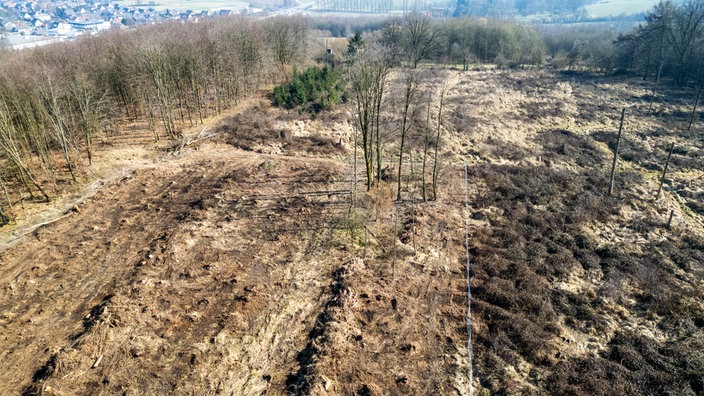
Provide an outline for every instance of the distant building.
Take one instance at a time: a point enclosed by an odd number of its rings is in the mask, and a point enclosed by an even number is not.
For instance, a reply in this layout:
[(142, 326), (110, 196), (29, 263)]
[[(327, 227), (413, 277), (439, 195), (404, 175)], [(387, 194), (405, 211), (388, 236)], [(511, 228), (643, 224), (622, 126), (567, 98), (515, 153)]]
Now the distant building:
[(91, 31), (98, 31), (105, 30), (110, 28), (110, 22), (99, 20), (87, 20), (85, 21), (73, 21), (68, 23), (75, 29), (80, 32)]
[(65, 35), (70, 33), (72, 29), (71, 25), (69, 23), (63, 22), (56, 22), (52, 24), (52, 30), (56, 33), (61, 35)]

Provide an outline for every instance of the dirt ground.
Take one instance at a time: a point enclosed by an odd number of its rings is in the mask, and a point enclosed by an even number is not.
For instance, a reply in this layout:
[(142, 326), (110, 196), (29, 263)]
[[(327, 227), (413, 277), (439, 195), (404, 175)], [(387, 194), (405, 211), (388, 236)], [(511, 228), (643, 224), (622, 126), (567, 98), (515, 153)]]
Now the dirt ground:
[[(359, 246), (351, 232), (360, 232), (347, 222), (350, 200), (350, 156), (336, 155), (334, 159), (246, 152), (224, 143), (205, 142), (196, 150), (188, 148), (111, 181), (57, 220), (30, 233), (5, 250), (0, 260), (2, 292), (0, 298), (2, 329), (2, 394), (253, 394), (316, 393), (323, 389), (332, 394), (369, 389), (387, 389), (389, 382), (375, 370), (346, 360), (344, 378), (317, 372), (326, 364), (336, 365), (337, 342), (348, 343), (373, 354), (400, 390), (443, 389), (445, 393), (462, 384), (461, 341), (455, 330), (434, 326), (435, 331), (410, 335), (405, 330), (416, 325), (418, 305), (404, 296), (407, 285), (416, 293), (437, 295), (439, 286), (445, 288), (453, 279), (398, 286), (413, 274), (394, 275), (386, 265), (380, 267), (359, 257)], [(422, 308), (433, 322), (444, 314), (463, 324), (462, 294), (452, 307), (442, 307), (438, 301)], [(367, 340), (356, 322), (353, 334), (339, 327), (346, 323), (340, 315), (359, 315), (359, 303), (373, 306), (362, 313), (371, 329)], [(430, 365), (448, 375), (419, 377)], [(425, 348), (429, 332), (442, 349)], [(453, 334), (459, 343), (449, 342), (437, 332)], [(415, 273), (423, 274), (432, 270), (416, 263)], [(368, 276), (381, 274), (382, 286)], [(438, 261), (433, 257), (416, 259), (424, 263)], [(362, 354), (357, 359), (368, 362), (370, 355)]]
[[(668, 147), (652, 131), (683, 146), (661, 202), (662, 209), (623, 208), (623, 216), (665, 216), (664, 210), (675, 209), (675, 228), (691, 230), (701, 239), (703, 168), (695, 163), (702, 141), (675, 133), (686, 117), (687, 91), (673, 92), (668, 102), (656, 102), (656, 114), (646, 116), (648, 84), (616, 78), (555, 75), (540, 71), (476, 71), (465, 73), (443, 70), (433, 74), (433, 85), (449, 85), (443, 142), (442, 186), (438, 202), (422, 203), (417, 185), (407, 184), (403, 203), (393, 203), (391, 185), (384, 184), (367, 195), (359, 185), (359, 208), (352, 211), (352, 130), (346, 110), (313, 119), (259, 105), (242, 109), (214, 129), (212, 138), (168, 152), (157, 150), (134, 161), (124, 177), (121, 171), (56, 214), (58, 220), (40, 227), (6, 246), (0, 257), (0, 394), (51, 395), (98, 394), (150, 395), (163, 394), (235, 395), (276, 394), (380, 395), (385, 394), (469, 394), (466, 317), (467, 297), (464, 236), (464, 161), (478, 174), (483, 165), (575, 169), (587, 166), (553, 151), (581, 150), (578, 145), (553, 146), (540, 138), (545, 131), (564, 130), (592, 141), (596, 151), (608, 155), (610, 133), (615, 133), (621, 106), (631, 105), (627, 133), (642, 134), (622, 155), (632, 155), (619, 169), (641, 173), (644, 181), (633, 194), (649, 194), (657, 188), (658, 168), (645, 166), (658, 161)], [(499, 375), (490, 369), (501, 348), (525, 349), (495, 340), (492, 348), (480, 346), (474, 385), (481, 393), (549, 393), (550, 372), (559, 371), (558, 358), (519, 359)], [(539, 341), (553, 353), (575, 359), (605, 351), (616, 329), (599, 333), (566, 324), (562, 317), (559, 329)], [(480, 238), (500, 228), (502, 208), (481, 204), (488, 181), (478, 177), (471, 181), (473, 256), (479, 260), (487, 241)], [(583, 225), (594, 246), (619, 243), (637, 247), (643, 237), (617, 221), (603, 228), (597, 223)], [(477, 295), (479, 313), (471, 326), (483, 343), (501, 314), (511, 318), (510, 308), (492, 311), (486, 293)], [(573, 276), (552, 278), (539, 284), (547, 290), (587, 290), (593, 282), (584, 272), (574, 271)], [(617, 325), (628, 323), (648, 334), (658, 335), (658, 323), (624, 313)], [(679, 275), (696, 286), (704, 283), (701, 262)], [(491, 282), (481, 276), (472, 282), (480, 290)], [(650, 238), (668, 238), (666, 229), (653, 230)], [(608, 161), (588, 168), (608, 173)], [(692, 304), (702, 305), (702, 293), (692, 295)], [(557, 347), (561, 339), (572, 342), (568, 347)], [(124, 147), (114, 146), (113, 161)]]

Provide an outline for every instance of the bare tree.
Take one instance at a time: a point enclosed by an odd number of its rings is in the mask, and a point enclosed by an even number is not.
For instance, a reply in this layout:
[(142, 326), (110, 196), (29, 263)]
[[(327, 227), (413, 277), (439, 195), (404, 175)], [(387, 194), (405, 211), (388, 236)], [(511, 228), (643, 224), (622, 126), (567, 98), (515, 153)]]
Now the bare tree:
[(20, 137), (11, 122), (10, 117), (9, 110), (4, 103), (0, 103), (0, 132), (0, 147), (17, 170), (22, 183), (32, 198), (34, 195), (30, 183), (44, 198), (46, 202), (51, 200), (43, 188), (39, 184), (32, 173), (24, 162), (22, 151), (20, 144)]
[(269, 21), (263, 26), (271, 52), (276, 64), (283, 70), (285, 66), (293, 64), (300, 61), (304, 55), (305, 51), (304, 43), (305, 44), (309, 29), (308, 21), (300, 17), (291, 17), (287, 18), (275, 18)]
[(400, 52), (404, 57), (405, 70), (403, 79), (405, 83), (403, 108), (401, 118), (399, 153), (397, 175), (397, 201), (401, 200), (401, 188), (404, 152), (407, 135), (413, 124), (414, 102), (417, 98), (417, 86), (419, 74), (418, 67), (420, 62), (430, 57), (438, 45), (438, 31), (428, 17), (413, 13), (406, 16), (403, 21), (400, 33), (393, 36), (389, 33), (389, 37), (396, 37), (396, 43), (400, 44)]
[(162, 120), (165, 132), (171, 138), (175, 138), (178, 134), (176, 130), (173, 114), (173, 103), (174, 99), (173, 88), (169, 80), (171, 75), (169, 68), (169, 64), (165, 48), (162, 45), (145, 43), (140, 47), (140, 59), (144, 74), (145, 81), (151, 89), (148, 95), (153, 95)]
[(675, 55), (676, 81), (681, 84), (685, 83), (688, 76), (688, 67), (694, 52), (697, 48), (698, 40), (700, 40), (704, 26), (704, 1), (700, 0), (688, 0), (675, 9), (675, 22), (674, 27), (668, 31), (669, 35), (669, 42)]
[(97, 86), (91, 82), (83, 72), (77, 71), (73, 76), (74, 79), (70, 85), (70, 99), (73, 103), (75, 112), (77, 116), (74, 124), (77, 130), (81, 132), (89, 164), (92, 164), (93, 156), (92, 150), (94, 137), (98, 134), (104, 121), (107, 117), (107, 92), (99, 92)]
[(413, 125), (414, 111), (414, 103), (417, 98), (417, 84), (418, 70), (411, 68), (405, 70), (404, 79), (404, 100), (401, 118), (399, 153), (397, 175), (397, 195), (396, 200), (398, 201), (402, 200), (401, 193), (402, 173), (405, 144), (408, 133)]
[(367, 190), (371, 189), (374, 178), (373, 172), (374, 162), (374, 150), (376, 147), (377, 171), (377, 177), (380, 177), (382, 150), (380, 132), (380, 123), (381, 103), (383, 99), (387, 79), (391, 64), (383, 47), (375, 44), (358, 50), (350, 60), (347, 71), (351, 94), (356, 116), (354, 120), (361, 134), (367, 181)]
[(426, 114), (426, 118), (423, 129), (423, 150), (422, 161), (421, 180), (422, 198), (424, 202), (427, 202), (426, 183), (426, 171), (428, 154), (430, 145), (431, 135), (430, 121), (431, 107), (432, 98), (430, 90), (428, 91), (428, 98), (426, 106), (427, 110)]
[(433, 24), (429, 17), (420, 14), (412, 13), (405, 17), (403, 23), (402, 44), (408, 66), (411, 68), (416, 69), (421, 61), (429, 58), (438, 48), (439, 43), (438, 30)]
[(73, 140), (73, 136), (68, 126), (69, 111), (66, 104), (65, 95), (57, 81), (59, 77), (55, 75), (55, 71), (45, 67), (41, 79), (37, 82), (39, 87), (39, 93), (43, 103), (42, 111), (45, 119), (49, 125), (54, 138), (61, 150), (65, 163), (73, 181), (77, 182), (76, 173), (74, 167), (72, 152), (76, 149)]
[(433, 167), (432, 180), (433, 200), (437, 200), (437, 196), (438, 184), (440, 165), (439, 160), (440, 136), (442, 127), (444, 100), (448, 89), (448, 85), (444, 85), (440, 93), (436, 129), (435, 147), (434, 156), (434, 162)]

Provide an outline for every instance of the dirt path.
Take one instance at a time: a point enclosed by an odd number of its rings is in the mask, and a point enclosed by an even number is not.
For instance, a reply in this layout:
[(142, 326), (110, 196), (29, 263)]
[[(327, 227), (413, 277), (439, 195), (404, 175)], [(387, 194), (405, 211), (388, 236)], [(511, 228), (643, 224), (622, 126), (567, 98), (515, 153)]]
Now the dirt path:
[(15, 245), (18, 240), (34, 231), (38, 228), (48, 225), (69, 215), (83, 202), (98, 192), (104, 185), (113, 181), (116, 179), (128, 176), (136, 169), (142, 169), (154, 166), (154, 159), (138, 161), (131, 161), (128, 166), (118, 164), (120, 163), (113, 164), (114, 169), (107, 170), (107, 174), (96, 177), (94, 173), (92, 175), (92, 180), (86, 184), (78, 191), (61, 196), (56, 200), (49, 203), (43, 204), (36, 208), (31, 209), (29, 215), (25, 214), (24, 218), (20, 220), (16, 227), (9, 230), (3, 229), (0, 235), (0, 252), (10, 247)]

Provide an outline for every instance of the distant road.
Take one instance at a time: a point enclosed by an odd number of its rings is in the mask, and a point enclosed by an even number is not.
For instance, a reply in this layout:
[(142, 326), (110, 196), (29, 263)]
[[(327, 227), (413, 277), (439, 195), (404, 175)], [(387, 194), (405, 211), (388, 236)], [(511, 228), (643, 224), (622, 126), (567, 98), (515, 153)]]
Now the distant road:
[(287, 16), (299, 14), (315, 9), (316, 3), (315, 1), (311, 1), (303, 2), (298, 1), (299, 5), (294, 6), (285, 8), (275, 11), (270, 12), (266, 15), (262, 16), (262, 18), (266, 18), (280, 16)]

